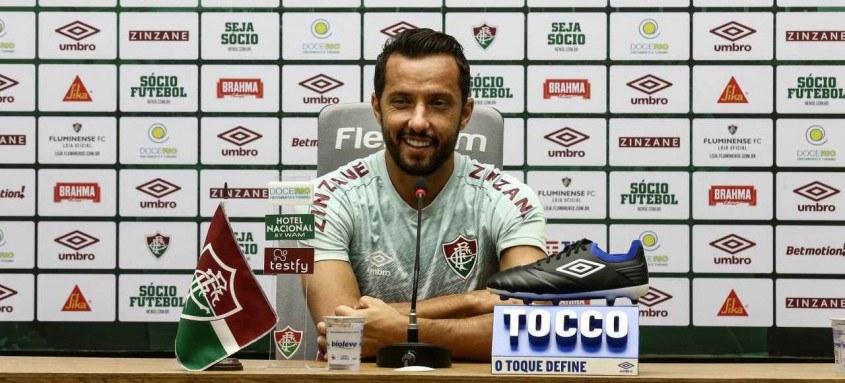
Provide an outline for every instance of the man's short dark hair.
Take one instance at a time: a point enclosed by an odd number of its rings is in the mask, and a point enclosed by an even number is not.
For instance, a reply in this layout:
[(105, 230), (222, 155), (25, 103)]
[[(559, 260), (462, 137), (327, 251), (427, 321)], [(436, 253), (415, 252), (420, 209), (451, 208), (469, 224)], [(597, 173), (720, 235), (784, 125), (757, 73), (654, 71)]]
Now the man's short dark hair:
[(470, 80), (470, 71), (469, 64), (463, 52), (463, 46), (452, 36), (426, 28), (405, 30), (387, 41), (377, 59), (375, 68), (374, 89), (376, 97), (380, 100), (385, 86), (385, 73), (387, 61), (394, 52), (410, 58), (417, 58), (439, 54), (447, 54), (454, 57), (459, 69), (459, 86), (461, 91), (462, 103), (465, 103), (469, 96)]

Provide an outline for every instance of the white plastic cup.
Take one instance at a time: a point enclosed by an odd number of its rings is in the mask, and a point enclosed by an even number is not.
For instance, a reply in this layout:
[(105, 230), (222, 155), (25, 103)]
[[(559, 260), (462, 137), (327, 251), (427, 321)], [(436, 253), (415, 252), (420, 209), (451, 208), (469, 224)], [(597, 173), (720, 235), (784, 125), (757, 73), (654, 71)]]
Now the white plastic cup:
[(834, 355), (836, 367), (839, 372), (845, 372), (845, 319), (831, 319), (832, 325)]
[(324, 320), (326, 328), (328, 370), (336, 370), (359, 371), (360, 365), (363, 335), (364, 318), (348, 316), (325, 316)]

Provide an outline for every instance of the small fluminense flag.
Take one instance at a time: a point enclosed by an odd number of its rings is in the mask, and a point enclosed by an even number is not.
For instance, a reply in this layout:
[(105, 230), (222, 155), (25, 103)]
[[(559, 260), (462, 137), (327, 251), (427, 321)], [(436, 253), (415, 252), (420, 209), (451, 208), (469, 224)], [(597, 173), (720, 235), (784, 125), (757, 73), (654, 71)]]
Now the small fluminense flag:
[(262, 290), (238, 245), (221, 203), (216, 210), (207, 233), (205, 245), (202, 249), (178, 327), (175, 344), (176, 357), (181, 366), (190, 371), (203, 370), (249, 345), (273, 330), (278, 320), (274, 309)]

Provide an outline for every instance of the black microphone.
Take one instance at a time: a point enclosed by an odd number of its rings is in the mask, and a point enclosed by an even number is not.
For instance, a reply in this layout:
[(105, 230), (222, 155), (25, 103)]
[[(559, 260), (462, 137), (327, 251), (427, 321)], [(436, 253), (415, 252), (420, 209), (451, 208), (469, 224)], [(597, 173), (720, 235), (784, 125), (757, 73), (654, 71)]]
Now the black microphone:
[(422, 210), (428, 187), (426, 180), (420, 176), (415, 185), (414, 194), (417, 199), (417, 230), (412, 297), (410, 304), (409, 321), (407, 332), (407, 342), (383, 346), (377, 350), (376, 363), (378, 367), (403, 367), (412, 365), (436, 368), (451, 367), (451, 350), (442, 347), (419, 342), (418, 327), (416, 309), (419, 277), (420, 261), (421, 223)]

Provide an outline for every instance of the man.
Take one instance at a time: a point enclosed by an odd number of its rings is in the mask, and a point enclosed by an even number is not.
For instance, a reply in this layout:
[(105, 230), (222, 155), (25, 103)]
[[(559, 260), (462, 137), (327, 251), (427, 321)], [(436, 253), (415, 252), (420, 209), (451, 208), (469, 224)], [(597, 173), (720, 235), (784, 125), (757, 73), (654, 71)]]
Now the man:
[[(381, 126), (386, 149), (353, 162), (314, 181), (317, 194), (311, 211), (327, 223), (316, 231), (316, 238), (302, 243), (315, 248), (316, 262), (314, 274), (303, 279), (309, 293), (308, 304), (313, 318), (319, 322), (325, 315), (351, 315), (365, 317), (363, 356), (371, 356), (383, 345), (405, 341), (412, 287), (417, 218), (414, 186), (419, 177), (425, 177), (429, 188), (422, 215), (421, 265), (418, 306), (420, 341), (448, 347), (458, 359), (490, 360), (493, 307), (500, 298), (483, 290), (487, 279), (496, 272), (544, 258), (544, 215), (536, 195), (526, 185), (490, 165), (482, 165), (454, 151), (458, 136), (469, 120), (475, 103), (469, 96), (470, 70), (459, 43), (452, 36), (426, 29), (404, 31), (386, 44), (375, 65), (375, 90), (371, 98), (374, 116)], [(318, 341), (321, 351), (326, 346), (323, 335)], [(325, 327), (320, 323), (317, 330), (324, 335)]]

